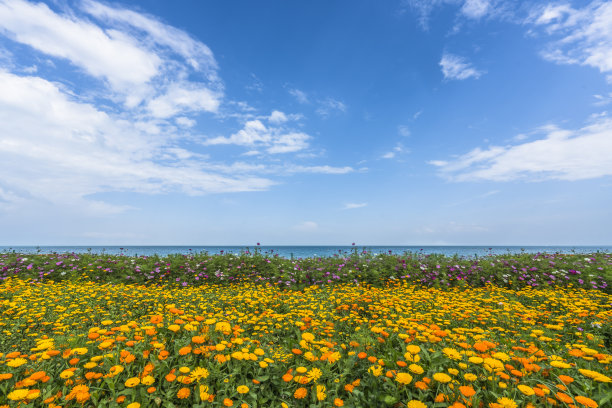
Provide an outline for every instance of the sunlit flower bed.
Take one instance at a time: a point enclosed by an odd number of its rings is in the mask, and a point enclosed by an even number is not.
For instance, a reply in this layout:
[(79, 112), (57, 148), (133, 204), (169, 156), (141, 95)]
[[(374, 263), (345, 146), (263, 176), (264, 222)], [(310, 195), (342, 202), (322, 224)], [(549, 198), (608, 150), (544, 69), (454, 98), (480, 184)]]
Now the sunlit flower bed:
[(601, 290), (560, 287), (510, 289), (497, 286), (427, 287), (396, 278), (376, 287), (364, 283), (342, 282), (332, 285), (311, 285), (300, 290), (243, 280), (238, 283), (201, 283), (197, 286), (95, 282), (85, 275), (67, 280), (38, 282), (7, 276), (0, 285), (0, 406), (205, 407), (471, 407), (609, 407), (612, 393), (610, 335), (612, 296)]

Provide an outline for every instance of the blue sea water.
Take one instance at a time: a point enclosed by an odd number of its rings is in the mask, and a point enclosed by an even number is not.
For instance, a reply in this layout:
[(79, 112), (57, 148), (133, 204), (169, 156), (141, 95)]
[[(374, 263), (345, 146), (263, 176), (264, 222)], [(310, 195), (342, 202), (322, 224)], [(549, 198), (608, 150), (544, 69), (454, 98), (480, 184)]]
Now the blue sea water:
[(364, 251), (375, 254), (391, 252), (400, 255), (408, 252), (426, 254), (440, 254), (448, 256), (456, 255), (466, 257), (523, 253), (536, 253), (540, 252), (553, 253), (584, 253), (603, 252), (612, 253), (612, 246), (450, 246), (358, 246), (213, 246), (38, 246), (0, 246), (0, 252), (37, 253), (91, 253), (116, 255), (121, 254), (130, 256), (155, 255), (163, 256), (171, 254), (191, 254), (205, 252), (212, 255), (226, 253), (240, 254), (248, 251), (252, 254), (256, 249), (262, 253), (271, 256), (276, 255), (287, 258), (328, 257), (348, 255), (356, 251), (360, 253)]

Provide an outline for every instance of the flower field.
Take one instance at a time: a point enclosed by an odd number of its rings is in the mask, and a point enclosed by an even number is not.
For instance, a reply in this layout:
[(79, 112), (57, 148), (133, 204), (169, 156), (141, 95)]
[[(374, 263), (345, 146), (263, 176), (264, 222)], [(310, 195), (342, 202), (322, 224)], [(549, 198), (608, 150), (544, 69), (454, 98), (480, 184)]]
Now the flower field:
[(467, 259), (412, 254), (375, 256), (357, 253), (322, 259), (288, 260), (257, 252), (253, 254), (150, 257), (107, 256), (92, 254), (0, 254), (0, 406), (18, 407), (338, 407), (612, 407), (611, 349), (612, 297), (610, 289), (611, 254), (527, 254)]

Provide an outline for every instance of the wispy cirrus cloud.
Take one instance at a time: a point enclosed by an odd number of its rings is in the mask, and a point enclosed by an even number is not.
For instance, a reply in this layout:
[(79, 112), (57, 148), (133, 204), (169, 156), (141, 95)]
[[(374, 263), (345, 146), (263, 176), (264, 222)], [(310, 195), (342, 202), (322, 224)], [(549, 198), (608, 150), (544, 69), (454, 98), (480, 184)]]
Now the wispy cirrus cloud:
[(322, 117), (325, 118), (329, 116), (334, 113), (343, 113), (347, 111), (347, 106), (341, 101), (329, 97), (318, 101), (319, 105), (315, 112)]
[(455, 181), (475, 181), (479, 180), (506, 181), (521, 179), (530, 181), (553, 180), (584, 180), (612, 175), (612, 120), (608, 117), (598, 117), (591, 123), (579, 129), (571, 130), (563, 129), (553, 125), (544, 126), (539, 130), (544, 137), (533, 141), (507, 146), (494, 146), (484, 149), (478, 148), (451, 160), (437, 160), (429, 163), (438, 167), (441, 175)]
[(445, 79), (454, 80), (464, 80), (470, 78), (475, 78), (477, 79), (486, 72), (474, 68), (470, 62), (468, 62), (466, 58), (445, 52), (442, 57), (439, 63), (440, 66)]
[(579, 64), (593, 67), (607, 75), (608, 82), (612, 84), (612, 3), (605, 1), (594, 1), (581, 8), (574, 8), (568, 3), (554, 3), (534, 6), (524, 23), (543, 29), (548, 36), (555, 37), (540, 54), (547, 60), (561, 64)]
[(369, 204), (365, 203), (346, 203), (343, 208), (344, 210), (348, 210), (362, 208), (367, 206)]

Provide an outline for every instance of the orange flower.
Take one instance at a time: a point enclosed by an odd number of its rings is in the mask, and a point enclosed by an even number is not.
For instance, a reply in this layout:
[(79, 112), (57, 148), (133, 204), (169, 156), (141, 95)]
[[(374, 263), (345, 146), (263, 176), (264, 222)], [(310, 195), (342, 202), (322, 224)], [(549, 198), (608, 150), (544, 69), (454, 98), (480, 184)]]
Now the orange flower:
[(423, 381), (419, 381), (414, 384), (415, 387), (423, 391), (428, 389), (428, 385), (424, 382)]
[(559, 375), (559, 379), (566, 385), (567, 385), (573, 382), (575, 380), (571, 377), (566, 375)]
[(166, 381), (171, 382), (173, 382), (176, 378), (176, 376), (174, 374), (170, 373), (165, 376)]
[(179, 355), (183, 356), (188, 354), (191, 353), (192, 349), (190, 346), (184, 346), (186, 347), (182, 347), (179, 351)]
[(589, 408), (598, 408), (598, 403), (593, 400), (587, 397), (581, 396), (576, 396), (575, 398), (576, 402)]
[(307, 395), (307, 389), (303, 387), (299, 387), (294, 393), (294, 398), (298, 399), (302, 399), (306, 397)]
[(147, 393), (151, 394), (155, 392), (156, 391), (156, 387), (150, 386), (152, 387), (147, 388)]
[(231, 399), (227, 398), (226, 397), (223, 401), (223, 405), (227, 407), (229, 407), (233, 406), (233, 401)]
[(182, 399), (188, 398), (190, 396), (191, 392), (189, 388), (184, 387), (180, 389), (179, 390), (177, 393), (177, 398)]
[(344, 406), (344, 401), (342, 399), (338, 398), (337, 397), (334, 401), (334, 405), (338, 407), (340, 407)]
[(574, 402), (572, 398), (568, 395), (561, 392), (557, 392), (555, 395), (559, 400), (565, 403), (572, 403)]
[(476, 392), (473, 388), (472, 386), (461, 386), (460, 385), (459, 390), (465, 397), (469, 398), (476, 394)]
[(293, 354), (300, 355), (302, 354), (302, 350), (295, 348), (294, 348), (291, 350)]
[(357, 355), (359, 359), (365, 359), (367, 357), (367, 353), (363, 352), (361, 352)]

